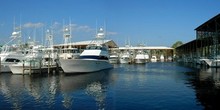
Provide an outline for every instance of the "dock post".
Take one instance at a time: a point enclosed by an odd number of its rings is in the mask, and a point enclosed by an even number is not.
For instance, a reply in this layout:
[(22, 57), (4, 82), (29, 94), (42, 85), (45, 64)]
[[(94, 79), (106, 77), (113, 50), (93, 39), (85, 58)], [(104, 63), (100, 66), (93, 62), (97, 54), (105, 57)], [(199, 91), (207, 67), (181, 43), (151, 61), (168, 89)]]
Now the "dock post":
[(48, 76), (50, 72), (50, 53), (49, 53), (48, 66)]
[(1, 65), (2, 67), (1, 62), (1, 56), (0, 58), (0, 74), (2, 71)]
[(31, 75), (31, 68), (32, 70), (31, 66), (33, 66), (31, 64), (32, 60), (30, 60), (29, 71), (29, 75)]
[(40, 62), (39, 66), (40, 65), (39, 69), (40, 67), (40, 74), (42, 74), (42, 60), (41, 58), (39, 64)]
[(24, 75), (24, 68), (25, 70), (24, 65), (24, 60), (22, 60), (22, 67), (23, 71), (22, 75)]
[(59, 73), (59, 68), (58, 59), (56, 59), (56, 73)]

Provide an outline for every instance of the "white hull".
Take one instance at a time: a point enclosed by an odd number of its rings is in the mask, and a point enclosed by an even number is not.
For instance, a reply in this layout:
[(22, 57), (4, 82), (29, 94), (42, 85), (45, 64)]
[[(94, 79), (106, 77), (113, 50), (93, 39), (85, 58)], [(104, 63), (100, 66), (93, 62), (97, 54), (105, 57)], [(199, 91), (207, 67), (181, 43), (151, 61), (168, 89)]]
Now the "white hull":
[(130, 63), (130, 59), (122, 59), (121, 57), (120, 62), (121, 64), (125, 64)]
[(147, 62), (146, 61), (145, 59), (135, 59), (135, 63), (139, 64), (143, 64)]
[[(12, 73), (17, 75), (21, 75), (24, 74), (24, 75), (36, 73), (41, 73), (42, 72), (43, 73), (48, 71), (48, 68), (46, 67), (38, 68), (40, 67), (35, 68), (37, 67), (33, 68), (28, 67), (30, 66), (25, 66), (23, 69), (23, 66), (13, 65), (14, 66), (9, 66)], [(30, 70), (31, 68), (31, 72)]]
[(109, 59), (109, 62), (112, 64), (116, 64), (120, 61), (117, 59)]
[(151, 61), (152, 62), (157, 62), (157, 57), (156, 56), (152, 56)]
[(112, 68), (114, 67), (107, 61), (105, 60), (100, 60), (84, 59), (60, 59), (61, 66), (64, 72), (67, 73), (80, 73), (93, 72), (102, 70)]
[(11, 71), (8, 65), (1, 65), (1, 69), (0, 72), (4, 73), (8, 73), (11, 72)]
[(17, 64), (17, 62), (2, 62), (1, 64), (1, 68), (0, 72), (5, 73), (10, 73), (11, 71), (9, 67), (11, 65)]
[(151, 62), (157, 62), (157, 60), (155, 59), (151, 59)]
[[(29, 74), (30, 72), (28, 69), (24, 70), (24, 73), (23, 70), (23, 66), (17, 66), (13, 65), (15, 66), (10, 66), (10, 69), (13, 74)], [(29, 67), (24, 67), (27, 68)]]
[(142, 54), (137, 54), (134, 60), (134, 62), (138, 64), (142, 64), (146, 63), (145, 56), (145, 55), (141, 53)]
[(220, 60), (210, 59), (200, 59), (200, 62), (204, 61), (208, 66), (213, 67), (220, 67)]
[[(41, 65), (40, 62), (34, 61), (30, 62), (21, 63), (23, 62), (21, 62), (17, 64), (13, 64), (9, 66), (10, 69), (13, 74), (30, 74), (34, 73), (47, 72), (45, 71), (49, 69), (48, 68), (44, 66)], [(54, 66), (50, 67), (53, 68), (53, 67)]]

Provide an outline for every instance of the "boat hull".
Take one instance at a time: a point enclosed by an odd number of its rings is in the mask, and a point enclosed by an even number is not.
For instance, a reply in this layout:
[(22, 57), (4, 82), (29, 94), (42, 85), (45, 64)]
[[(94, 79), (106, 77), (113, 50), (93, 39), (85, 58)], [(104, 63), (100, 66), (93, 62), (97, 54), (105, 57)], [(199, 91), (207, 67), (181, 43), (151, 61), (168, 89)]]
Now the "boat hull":
[(135, 63), (138, 64), (145, 64), (146, 62), (146, 60), (144, 59), (135, 59)]
[(9, 66), (12, 73), (18, 75), (23, 75), (24, 73), (24, 75), (36, 73), (43, 73), (48, 72), (48, 68), (47, 67), (35, 68), (31, 68), (28, 66), (22, 67), (24, 66), (11, 65), (13, 66)]
[(8, 65), (1, 65), (1, 69), (0, 72), (3, 73), (10, 73), (11, 71)]
[(104, 60), (100, 60), (84, 59), (60, 59), (61, 67), (65, 73), (79, 73), (94, 72), (106, 69), (114, 68), (113, 67), (109, 62), (110, 61)]
[(131, 63), (131, 62), (129, 58), (120, 58), (120, 63), (122, 64), (126, 64)]
[(112, 64), (116, 64), (120, 61), (117, 59), (109, 59), (109, 62)]

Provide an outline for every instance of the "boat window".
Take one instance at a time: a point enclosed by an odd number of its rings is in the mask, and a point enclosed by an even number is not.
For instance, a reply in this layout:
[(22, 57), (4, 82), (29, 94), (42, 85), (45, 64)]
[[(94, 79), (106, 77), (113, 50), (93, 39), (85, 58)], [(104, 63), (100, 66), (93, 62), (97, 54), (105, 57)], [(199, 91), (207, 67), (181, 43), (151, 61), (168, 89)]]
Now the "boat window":
[(80, 56), (79, 59), (95, 59), (104, 60), (108, 60), (108, 57), (104, 56)]
[(6, 62), (20, 62), (20, 60), (12, 58), (9, 58), (4, 61)]

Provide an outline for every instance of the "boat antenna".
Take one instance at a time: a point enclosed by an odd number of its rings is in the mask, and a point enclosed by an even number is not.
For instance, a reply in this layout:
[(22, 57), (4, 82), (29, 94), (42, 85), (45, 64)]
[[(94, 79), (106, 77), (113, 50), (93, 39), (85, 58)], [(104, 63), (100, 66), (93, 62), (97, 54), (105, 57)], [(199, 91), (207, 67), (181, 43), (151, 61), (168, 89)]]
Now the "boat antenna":
[(72, 29), (71, 18), (69, 16), (69, 26), (70, 34), (69, 43), (71, 43), (72, 35)]
[(96, 18), (96, 31), (95, 35), (97, 35), (97, 30), (98, 32), (97, 28), (98, 22)]
[(106, 31), (107, 33), (106, 29), (107, 31), (106, 26), (106, 19), (104, 22), (104, 38), (106, 38)]

